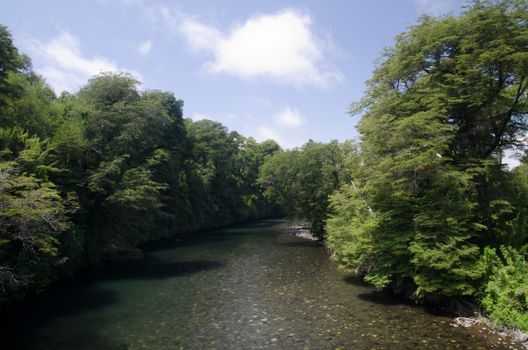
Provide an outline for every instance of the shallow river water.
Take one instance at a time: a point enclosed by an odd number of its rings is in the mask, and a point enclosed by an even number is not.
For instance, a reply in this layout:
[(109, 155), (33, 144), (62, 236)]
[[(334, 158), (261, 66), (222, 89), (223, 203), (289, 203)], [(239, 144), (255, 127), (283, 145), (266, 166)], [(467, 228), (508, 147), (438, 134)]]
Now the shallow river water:
[(8, 310), (0, 311), (2, 342), (9, 349), (304, 349), (468, 349), (511, 348), (516, 346), (493, 335), (485, 335), (486, 330), (451, 327), (452, 318), (400, 300), (363, 284), (357, 279), (339, 271), (322, 247), (311, 241), (305, 241), (285, 233), (286, 224), (279, 220), (266, 220), (186, 237), (161, 240), (145, 247), (145, 257), (141, 261), (108, 264), (97, 272), (87, 272), (54, 286), (47, 291)]

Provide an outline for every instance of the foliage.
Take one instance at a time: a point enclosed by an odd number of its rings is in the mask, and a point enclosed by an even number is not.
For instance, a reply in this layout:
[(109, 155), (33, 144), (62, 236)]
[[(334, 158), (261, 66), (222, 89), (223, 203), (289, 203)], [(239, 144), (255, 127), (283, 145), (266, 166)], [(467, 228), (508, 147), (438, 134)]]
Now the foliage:
[(515, 247), (520, 247), (528, 243), (528, 164), (523, 163), (513, 171), (513, 175), (510, 187), (511, 187), (513, 194), (511, 202), (515, 209), (512, 212), (513, 216), (511, 220), (512, 224), (511, 233), (508, 237), (509, 238), (505, 243)]
[[(353, 182), (344, 186), (330, 197), (330, 210), (332, 214), (327, 222), (327, 229), (330, 234), (327, 237), (327, 243), (329, 248), (335, 252), (335, 257), (342, 267), (346, 269), (353, 267), (353, 271), (358, 274), (365, 275), (371, 270), (373, 263), (369, 258), (374, 256), (373, 252), (375, 232), (376, 228), (380, 225), (380, 219), (372, 210), (368, 205), (361, 190)], [(381, 286), (385, 285), (383, 278), (379, 279), (368, 278), (374, 285)]]
[(494, 248), (486, 247), (482, 256), (481, 261), (487, 272), (487, 282), (484, 284), (481, 296), (481, 303), (485, 310), (496, 325), (519, 328), (528, 332), (528, 245), (519, 250), (506, 246), (500, 246), (500, 256)]
[(361, 134), (361, 168), (356, 172), (355, 187), (346, 186), (333, 196), (328, 231), (328, 240), (338, 260), (345, 268), (357, 270), (368, 281), (379, 287), (389, 286), (420, 300), (475, 295), (485, 277), (484, 270), (479, 262), (483, 247), (511, 244), (517, 247), (525, 242), (524, 209), (524, 167), (510, 175), (500, 163), (504, 150), (523, 147), (522, 135), (527, 131), (528, 54), (524, 44), (528, 35), (526, 2), (511, 0), (496, 1), (476, 1), (458, 17), (449, 16), (440, 18), (422, 17), (419, 23), (397, 37), (395, 45), (387, 50), (368, 85), (366, 96), (351, 108), (353, 113), (364, 113), (358, 127)]
[(266, 161), (262, 167), (258, 181), (265, 189), (265, 195), (271, 201), (276, 203), (292, 216), (309, 222), (312, 233), (320, 236), (324, 235), (329, 196), (344, 183), (350, 180), (351, 173), (349, 160), (353, 158), (356, 148), (349, 142), (339, 144), (336, 140), (326, 144), (310, 141), (301, 148), (277, 153)]
[(185, 233), (273, 214), (279, 210), (265, 199), (256, 182), (262, 163), (281, 148), (273, 141), (257, 142), (230, 131), (220, 124), (212, 121), (191, 122), (183, 119), (183, 102), (166, 91), (139, 91), (139, 81), (125, 73), (104, 73), (94, 77), (76, 94), (64, 93), (58, 98), (44, 80), (31, 70), (28, 58), (18, 53), (6, 28), (0, 26), (0, 186), (0, 303), (7, 302), (34, 290), (39, 290), (62, 274), (103, 260), (137, 255), (137, 245), (149, 240), (178, 233)]
[(0, 303), (17, 296), (17, 288), (25, 288), (42, 278), (38, 273), (43, 274), (60, 258), (60, 235), (68, 229), (70, 224), (67, 218), (67, 204), (56, 189), (51, 183), (40, 180), (33, 175), (21, 173), (20, 168), (15, 162), (3, 162), (0, 166), (0, 288)]
[(520, 0), (475, 0), (459, 16), (425, 17), (396, 38), (395, 45), (387, 50), (367, 86), (365, 97), (351, 108), (351, 113), (361, 113), (360, 144), (310, 141), (300, 148), (283, 151), (274, 141), (256, 142), (209, 120), (195, 121), (183, 118), (183, 102), (167, 92), (139, 90), (139, 81), (125, 73), (106, 73), (93, 77), (78, 93), (56, 96), (43, 79), (33, 72), (28, 58), (17, 51), (6, 28), (0, 25), (0, 303), (14, 299), (22, 291), (40, 289), (61, 273), (133, 252), (138, 245), (151, 239), (282, 213), (310, 222), (312, 232), (326, 239), (340, 265), (378, 287), (388, 287), (419, 300), (477, 297), (495, 323), (527, 329), (528, 164), (509, 171), (501, 162), (506, 151), (526, 152), (528, 101), (528, 2)]

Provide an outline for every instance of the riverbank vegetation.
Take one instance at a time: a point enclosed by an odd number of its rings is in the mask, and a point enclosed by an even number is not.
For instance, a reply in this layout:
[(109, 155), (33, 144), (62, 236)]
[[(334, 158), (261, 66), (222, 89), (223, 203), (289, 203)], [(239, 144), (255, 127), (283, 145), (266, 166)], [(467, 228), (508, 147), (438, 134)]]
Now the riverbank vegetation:
[(528, 236), (526, 216), (527, 193), (526, 160), (512, 172), (501, 162), (506, 151), (524, 152), (526, 144), (528, 101), (527, 97), (528, 79), (528, 10), (526, 1), (503, 1), (476, 1), (458, 17), (432, 18), (426, 17), (397, 38), (395, 45), (387, 50), (368, 84), (366, 96), (352, 108), (352, 113), (363, 113), (358, 128), (361, 134), (361, 163), (353, 183), (342, 187), (331, 199), (332, 215), (328, 222), (328, 242), (343, 267), (355, 270), (374, 286), (391, 288), (418, 300), (436, 300), (447, 297), (476, 297), (495, 322), (528, 330), (528, 270), (526, 265)]
[(355, 144), (349, 141), (342, 143), (335, 141), (326, 144), (310, 141), (300, 148), (291, 150), (277, 152), (263, 164), (258, 181), (265, 190), (264, 194), (272, 203), (276, 203), (292, 218), (308, 221), (312, 234), (323, 238), (325, 227), (326, 218), (328, 214), (329, 196), (344, 184), (350, 182), (352, 168), (357, 165), (356, 160), (357, 148)]
[(207, 120), (195, 121), (183, 118), (182, 110), (183, 102), (167, 92), (139, 90), (139, 82), (129, 75), (109, 73), (93, 77), (78, 93), (56, 96), (43, 79), (32, 71), (29, 58), (19, 53), (12, 43), (10, 34), (4, 26), (0, 29), (0, 303), (23, 297), (26, 291), (39, 290), (62, 275), (107, 259), (127, 258), (140, 255), (137, 245), (152, 239), (226, 225), (235, 222), (277, 214), (277, 207), (268, 203), (256, 181), (262, 163), (281, 148), (274, 141), (258, 142), (227, 129), (219, 123)]
[[(273, 156), (262, 168), (265, 179), (280, 178), (266, 194), (296, 208), (293, 212), (308, 219), (317, 234), (323, 235), (326, 220), (326, 239), (341, 267), (356, 272), (374, 286), (390, 288), (418, 301), (439, 301), (447, 298), (476, 299), (496, 324), (528, 330), (528, 225), (526, 213), (528, 200), (528, 169), (525, 152), (528, 124), (528, 6), (525, 1), (506, 0), (502, 1), (474, 1), (460, 16), (422, 17), (417, 25), (397, 37), (395, 45), (387, 49), (367, 86), (365, 97), (351, 108), (351, 113), (362, 115), (358, 128), (361, 138), (357, 151), (350, 152), (334, 144), (318, 145), (320, 157), (313, 156), (315, 144), (309, 143), (300, 149)], [(521, 164), (512, 171), (502, 162), (506, 152), (516, 152), (523, 156)], [(337, 157), (328, 156), (323, 149), (336, 148)], [(312, 174), (318, 181), (309, 179)]]
[[(476, 300), (496, 324), (528, 330), (528, 168), (526, 150), (528, 120), (528, 4), (521, 0), (474, 1), (457, 16), (426, 17), (397, 37), (394, 46), (387, 49), (367, 85), (365, 97), (351, 107), (351, 114), (361, 114), (359, 142), (309, 142), (297, 149), (282, 151), (275, 141), (255, 142), (212, 121), (183, 119), (182, 102), (168, 92), (139, 90), (139, 82), (129, 75), (106, 73), (92, 78), (79, 92), (57, 96), (31, 68), (29, 59), (17, 51), (6, 28), (0, 30), (0, 302), (11, 300), (26, 290), (38, 290), (58, 276), (105, 259), (137, 256), (137, 245), (147, 240), (282, 213), (307, 221), (315, 235), (325, 239), (340, 265), (380, 288), (390, 288), (419, 302), (452, 299)], [(505, 154), (517, 152), (521, 164), (511, 171), (503, 162)]]

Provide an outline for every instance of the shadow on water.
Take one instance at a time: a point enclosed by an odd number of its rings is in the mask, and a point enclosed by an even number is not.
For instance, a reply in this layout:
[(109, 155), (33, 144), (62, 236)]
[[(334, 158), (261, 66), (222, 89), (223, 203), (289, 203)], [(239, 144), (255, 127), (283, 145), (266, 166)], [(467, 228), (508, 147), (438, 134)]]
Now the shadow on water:
[(42, 350), (56, 350), (59, 342), (61, 349), (90, 350), (96, 349), (101, 350), (125, 350), (130, 349), (129, 345), (107, 336), (99, 336), (98, 334), (82, 331), (81, 331), (71, 334), (66, 340), (58, 342), (54, 339), (38, 336), (38, 335), (28, 339), (28, 334), (23, 335), (15, 341), (4, 343), (8, 345), (6, 349), (13, 350), (31, 350), (35, 349)]
[(347, 284), (351, 284), (355, 286), (366, 287), (370, 287), (370, 285), (363, 281), (360, 277), (353, 275), (347, 275), (349, 276), (345, 276), (343, 279)]
[(315, 241), (293, 241), (291, 242), (285, 242), (281, 243), (281, 246), (292, 248), (308, 248), (321, 247), (321, 245)]
[[(100, 350), (126, 350), (130, 349), (129, 344), (113, 339), (109, 336), (102, 336), (81, 330), (76, 332), (60, 343), (61, 348), (65, 349), (86, 350), (91, 350), (95, 349)], [(18, 347), (11, 349), (28, 349), (51, 350), (57, 350), (57, 342), (43, 338), (41, 338), (29, 345), (26, 343), (18, 344)]]
[[(66, 317), (74, 317), (85, 312), (98, 310), (107, 306), (119, 302), (115, 291), (98, 286), (94, 283), (83, 281), (67, 281), (70, 283), (61, 283), (50, 288), (44, 293), (33, 297), (21, 303), (2, 309), (0, 316), (0, 334), (3, 344), (7, 344), (7, 349), (24, 349), (29, 348), (50, 349), (54, 348), (47, 341), (39, 336), (38, 331), (54, 320)], [(97, 339), (98, 335), (87, 332), (83, 337)], [(104, 339), (99, 339), (100, 344), (104, 343)], [(116, 348), (109, 345), (105, 349)], [(78, 288), (81, 283), (84, 288)]]
[[(0, 336), (3, 344), (8, 344), (7, 349), (55, 349), (57, 343), (56, 339), (46, 339), (39, 335), (39, 330), (45, 327), (53, 321), (68, 317), (75, 317), (84, 313), (97, 311), (106, 307), (120, 302), (119, 297), (116, 292), (102, 286), (100, 282), (125, 279), (144, 280), (164, 279), (206, 271), (223, 266), (219, 261), (201, 260), (164, 263), (153, 257), (131, 262), (117, 262), (106, 264), (101, 270), (86, 271), (76, 277), (53, 285), (43, 293), (32, 297), (23, 302), (11, 306), (2, 310), (0, 314)], [(74, 336), (68, 335), (67, 339), (75, 339), (80, 342), (73, 344), (61, 344), (61, 348), (74, 348), (79, 349), (79, 344), (91, 344), (92, 348), (103, 349), (126, 349), (126, 344), (117, 344), (112, 340), (96, 334), (96, 330), (83, 328)], [(82, 338), (88, 340), (83, 343)], [(99, 326), (104, 327), (104, 323)]]
[(256, 230), (272, 226), (281, 221), (272, 220), (236, 226), (184, 236), (176, 236), (149, 243), (142, 247), (146, 255), (141, 259), (133, 261), (123, 261), (105, 262), (102, 266), (82, 271), (72, 278), (61, 281), (51, 286), (44, 292), (0, 310), (0, 339), (2, 339), (2, 349), (45, 349), (66, 348), (82, 349), (84, 344), (90, 344), (91, 348), (104, 349), (127, 349), (127, 345), (98, 333), (105, 325), (98, 320), (97, 327), (80, 329), (72, 328), (76, 334), (70, 334), (62, 339), (48, 338), (43, 330), (57, 320), (75, 318), (80, 315), (97, 312), (121, 301), (117, 292), (104, 286), (105, 281), (134, 280), (143, 281), (160, 280), (203, 272), (225, 266), (222, 262), (213, 260), (165, 261), (156, 256), (155, 252), (184, 248), (206, 244), (216, 245), (232, 239), (231, 237), (246, 234), (254, 234)]
[(239, 224), (235, 224), (222, 228), (206, 230), (182, 235), (176, 235), (164, 238), (144, 244), (141, 248), (147, 252), (151, 252), (199, 246), (199, 245), (206, 244), (214, 245), (216, 243), (220, 243), (229, 241), (238, 236), (255, 234), (256, 230), (262, 231), (262, 229), (277, 227), (275, 225), (286, 222), (282, 219), (269, 219), (255, 222), (247, 222)]
[(235, 232), (252, 231), (257, 229), (270, 228), (275, 226), (278, 224), (285, 223), (286, 221), (282, 219), (266, 219), (268, 220), (263, 220), (247, 222), (241, 224), (237, 224), (229, 226), (222, 230), (230, 232)]
[[(358, 298), (367, 302), (382, 305), (401, 305), (416, 306), (408, 301), (404, 296), (400, 294), (396, 294), (390, 290), (386, 289), (373, 289), (369, 291), (357, 295)], [(359, 276), (350, 275), (343, 278), (345, 282), (352, 285), (371, 289), (372, 286), (363, 281)]]
[(399, 305), (416, 306), (412, 304), (401, 295), (395, 294), (388, 290), (382, 289), (380, 290), (374, 290), (370, 292), (358, 294), (357, 297), (362, 300), (372, 303), (382, 305)]
[(207, 271), (216, 268), (222, 267), (224, 264), (221, 262), (209, 260), (199, 260), (176, 262), (164, 263), (153, 257), (130, 262), (115, 262), (106, 264), (103, 269), (92, 272), (95, 279), (102, 280), (116, 280), (121, 279), (150, 280), (165, 279), (184, 275), (188, 275), (203, 271)]
[(425, 303), (418, 303), (408, 298), (403, 294), (398, 294), (389, 289), (373, 289), (373, 287), (365, 282), (359, 277), (351, 275), (343, 278), (345, 282), (352, 285), (371, 289), (370, 291), (358, 294), (357, 297), (362, 300), (371, 303), (379, 305), (392, 306), (400, 305), (412, 308), (418, 308), (423, 310), (432, 316), (441, 317), (453, 317), (454, 313), (447, 307), (443, 303), (439, 302), (429, 304)]
[[(185, 261), (165, 261), (156, 256), (156, 252), (198, 246), (203, 244), (218, 245), (242, 235), (260, 233), (263, 229), (270, 228), (283, 221), (279, 220), (265, 220), (257, 222), (231, 226), (226, 228), (170, 237), (146, 244), (142, 248), (145, 252), (144, 258), (134, 261), (106, 262), (101, 266), (79, 272), (75, 277), (61, 281), (51, 286), (44, 292), (0, 310), (0, 339), (2, 339), (2, 349), (55, 349), (60, 344), (59, 348), (72, 348), (81, 349), (83, 344), (91, 344), (92, 348), (103, 349), (126, 349), (128, 345), (118, 343), (113, 339), (98, 333), (105, 326), (103, 321), (97, 321), (97, 327), (79, 329), (77, 334), (65, 336), (62, 340), (47, 338), (44, 330), (54, 322), (63, 319), (73, 319), (84, 314), (97, 313), (102, 309), (121, 302), (118, 292), (105, 286), (105, 282), (125, 280), (150, 281), (189, 275), (223, 267), (223, 262), (204, 259)], [(77, 332), (75, 327), (67, 331)]]

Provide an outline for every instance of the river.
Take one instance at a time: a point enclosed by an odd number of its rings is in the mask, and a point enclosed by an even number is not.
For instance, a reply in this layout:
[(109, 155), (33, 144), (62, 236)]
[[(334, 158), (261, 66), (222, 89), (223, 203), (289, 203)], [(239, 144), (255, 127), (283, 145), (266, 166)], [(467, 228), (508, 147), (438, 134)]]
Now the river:
[(478, 328), (466, 329), (451, 326), (452, 318), (402, 300), (361, 283), (358, 279), (339, 271), (320, 245), (287, 234), (284, 220), (265, 220), (248, 224), (182, 237), (163, 240), (146, 245), (144, 258), (138, 261), (106, 264), (103, 268), (64, 281), (2, 313), (2, 344), (9, 344), (7, 349), (234, 349), (469, 349), (514, 348), (513, 344)]

